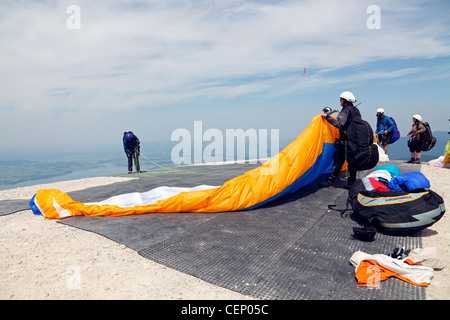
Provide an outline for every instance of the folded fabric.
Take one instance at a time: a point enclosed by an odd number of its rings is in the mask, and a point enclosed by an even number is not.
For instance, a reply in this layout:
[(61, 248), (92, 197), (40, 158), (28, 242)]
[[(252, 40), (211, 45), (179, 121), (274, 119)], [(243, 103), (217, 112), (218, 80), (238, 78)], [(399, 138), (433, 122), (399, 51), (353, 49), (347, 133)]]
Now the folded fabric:
[(360, 179), (362, 184), (362, 188), (363, 190), (372, 191), (390, 191), (388, 187), (380, 181), (377, 180), (377, 179), (366, 177), (364, 177)]
[(383, 254), (369, 254), (361, 251), (356, 251), (350, 259), (350, 263), (355, 267), (355, 278), (356, 276), (358, 286), (379, 287), (381, 281), (385, 280), (391, 277), (395, 277), (412, 284), (420, 286), (427, 286), (431, 283), (434, 273), (433, 269), (427, 266), (415, 265), (411, 265), (405, 262), (406, 258), (402, 260), (395, 259)]
[(394, 165), (382, 165), (384, 166), (380, 166), (376, 167), (375, 171), (382, 170), (387, 170), (390, 174), (392, 178), (393, 178), (400, 175), (400, 171), (398, 167)]
[(395, 191), (403, 192), (423, 188), (430, 188), (430, 183), (428, 179), (420, 172), (408, 172), (395, 177), (389, 182), (388, 186), (390, 190)]
[(415, 264), (418, 264), (432, 268), (436, 270), (440, 270), (444, 268), (446, 264), (443, 260), (439, 257), (438, 252), (436, 247), (426, 247), (424, 248), (417, 248), (410, 251), (407, 258)]
[(371, 178), (378, 179), (376, 180), (383, 179), (389, 181), (391, 181), (392, 177), (389, 171), (380, 169), (381, 170), (376, 170), (367, 175), (366, 177)]
[(384, 152), (383, 148), (382, 148), (378, 145), (377, 144), (379, 156), (379, 162), (388, 162), (389, 160), (389, 159), (388, 155)]
[(388, 187), (381, 182), (373, 178), (369, 178), (369, 180), (371, 183), (374, 190), (375, 191), (390, 191)]
[(446, 162), (446, 159), (450, 159), (450, 156), (440, 156), (439, 158), (432, 160), (431, 159), (428, 163), (429, 166), (445, 168), (450, 168), (450, 163)]

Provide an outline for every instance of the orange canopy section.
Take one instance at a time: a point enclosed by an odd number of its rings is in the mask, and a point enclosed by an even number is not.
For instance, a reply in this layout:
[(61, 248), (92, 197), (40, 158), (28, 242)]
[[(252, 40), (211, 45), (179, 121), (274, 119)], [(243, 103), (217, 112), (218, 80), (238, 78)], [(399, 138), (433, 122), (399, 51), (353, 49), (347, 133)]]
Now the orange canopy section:
[(295, 192), (318, 178), (331, 167), (333, 160), (335, 139), (339, 137), (339, 131), (319, 115), (312, 119), (311, 123), (294, 141), (278, 154), (262, 165), (226, 182), (222, 186), (208, 189), (182, 192), (168, 198), (154, 201), (150, 203), (123, 206), (115, 204), (108, 204), (107, 199), (100, 204), (85, 204), (71, 199), (67, 194), (55, 189), (40, 189), (29, 203), (35, 214), (41, 214), (50, 219), (60, 219), (78, 215), (93, 216), (120, 216), (136, 214), (171, 212), (220, 212), (252, 209), (260, 206), (281, 196)]

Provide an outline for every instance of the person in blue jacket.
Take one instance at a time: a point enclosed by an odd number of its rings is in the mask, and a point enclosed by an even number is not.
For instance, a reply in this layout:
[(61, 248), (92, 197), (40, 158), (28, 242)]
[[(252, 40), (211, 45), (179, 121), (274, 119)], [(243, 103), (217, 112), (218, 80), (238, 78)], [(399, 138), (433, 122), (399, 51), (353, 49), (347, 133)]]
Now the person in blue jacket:
[(395, 126), (393, 122), (389, 117), (385, 116), (383, 108), (379, 108), (378, 110), (377, 108), (377, 122), (375, 134), (377, 135), (379, 143), (382, 147), (385, 153), (387, 153), (387, 146), (389, 142), (393, 135)]
[(136, 170), (139, 174), (140, 170), (139, 161), (140, 143), (140, 142), (137, 136), (133, 134), (134, 133), (130, 131), (128, 132), (124, 132), (123, 141), (124, 150), (127, 156), (128, 160), (128, 173), (131, 174), (132, 172), (132, 168), (133, 160), (134, 158)]

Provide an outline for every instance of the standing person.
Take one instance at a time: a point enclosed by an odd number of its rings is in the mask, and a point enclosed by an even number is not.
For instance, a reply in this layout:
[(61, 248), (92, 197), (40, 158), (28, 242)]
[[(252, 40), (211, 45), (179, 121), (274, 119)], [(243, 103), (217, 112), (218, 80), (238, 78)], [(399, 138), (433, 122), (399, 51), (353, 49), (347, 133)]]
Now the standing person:
[(411, 158), (407, 163), (415, 163), (419, 164), (420, 163), (422, 147), (422, 141), (423, 139), (422, 134), (426, 129), (422, 121), (422, 117), (416, 113), (413, 117), (413, 123), (411, 131), (406, 136), (411, 138), (408, 142), (408, 146), (410, 150)]
[[(333, 157), (334, 161), (330, 174), (325, 182), (320, 183), (320, 186), (325, 187), (334, 187), (334, 182), (338, 176), (346, 160), (347, 155), (346, 150), (346, 145), (348, 141), (346, 134), (348, 128), (353, 119), (361, 116), (359, 111), (353, 104), (356, 100), (354, 95), (350, 92), (346, 91), (341, 93), (340, 98), (340, 104), (342, 108), (336, 119), (330, 116), (326, 113), (322, 113), (322, 118), (326, 119), (330, 124), (338, 128), (340, 133), (340, 139), (335, 144), (336, 150)], [(350, 188), (352, 184), (356, 181), (357, 170), (350, 168), (348, 168), (350, 175), (345, 188)]]
[(394, 124), (392, 120), (388, 117), (385, 116), (383, 108), (378, 108), (377, 111), (377, 122), (375, 134), (377, 135), (379, 143), (382, 147), (386, 155), (387, 151), (387, 146), (394, 133)]
[(140, 170), (139, 161), (140, 142), (137, 136), (133, 134), (134, 133), (130, 131), (128, 132), (124, 132), (123, 142), (124, 150), (127, 156), (128, 160), (128, 173), (130, 174), (132, 173), (132, 169), (133, 159), (134, 159), (136, 170), (139, 174)]

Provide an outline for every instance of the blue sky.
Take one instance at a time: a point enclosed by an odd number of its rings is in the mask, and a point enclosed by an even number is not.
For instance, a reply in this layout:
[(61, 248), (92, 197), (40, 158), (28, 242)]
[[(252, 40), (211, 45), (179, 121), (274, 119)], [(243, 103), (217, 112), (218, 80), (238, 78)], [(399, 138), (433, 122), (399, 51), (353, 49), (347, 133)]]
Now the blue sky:
[[(433, 130), (450, 131), (450, 1), (368, 1), (360, 0), (234, 1), (195, 0), (123, 1), (13, 1), (3, 0), (0, 5), (0, 125), (4, 135), (1, 152), (13, 153), (18, 150), (87, 150), (121, 145), (122, 132), (132, 129), (149, 149), (154, 141), (170, 143), (171, 133), (178, 128), (193, 129), (194, 120), (203, 120), (203, 128), (279, 129), (281, 139), (294, 139), (325, 106), (338, 107), (340, 92), (350, 90), (356, 95), (363, 117), (375, 126), (376, 108), (382, 107), (395, 118), (403, 135), (410, 129), (412, 115), (418, 113), (431, 124)], [(366, 10), (371, 4), (380, 7), (380, 29), (368, 29), (367, 20), (372, 16)], [(75, 4), (80, 10), (80, 29), (68, 29), (67, 20), (71, 17), (66, 8)], [(304, 77), (300, 68), (307, 68)]]

